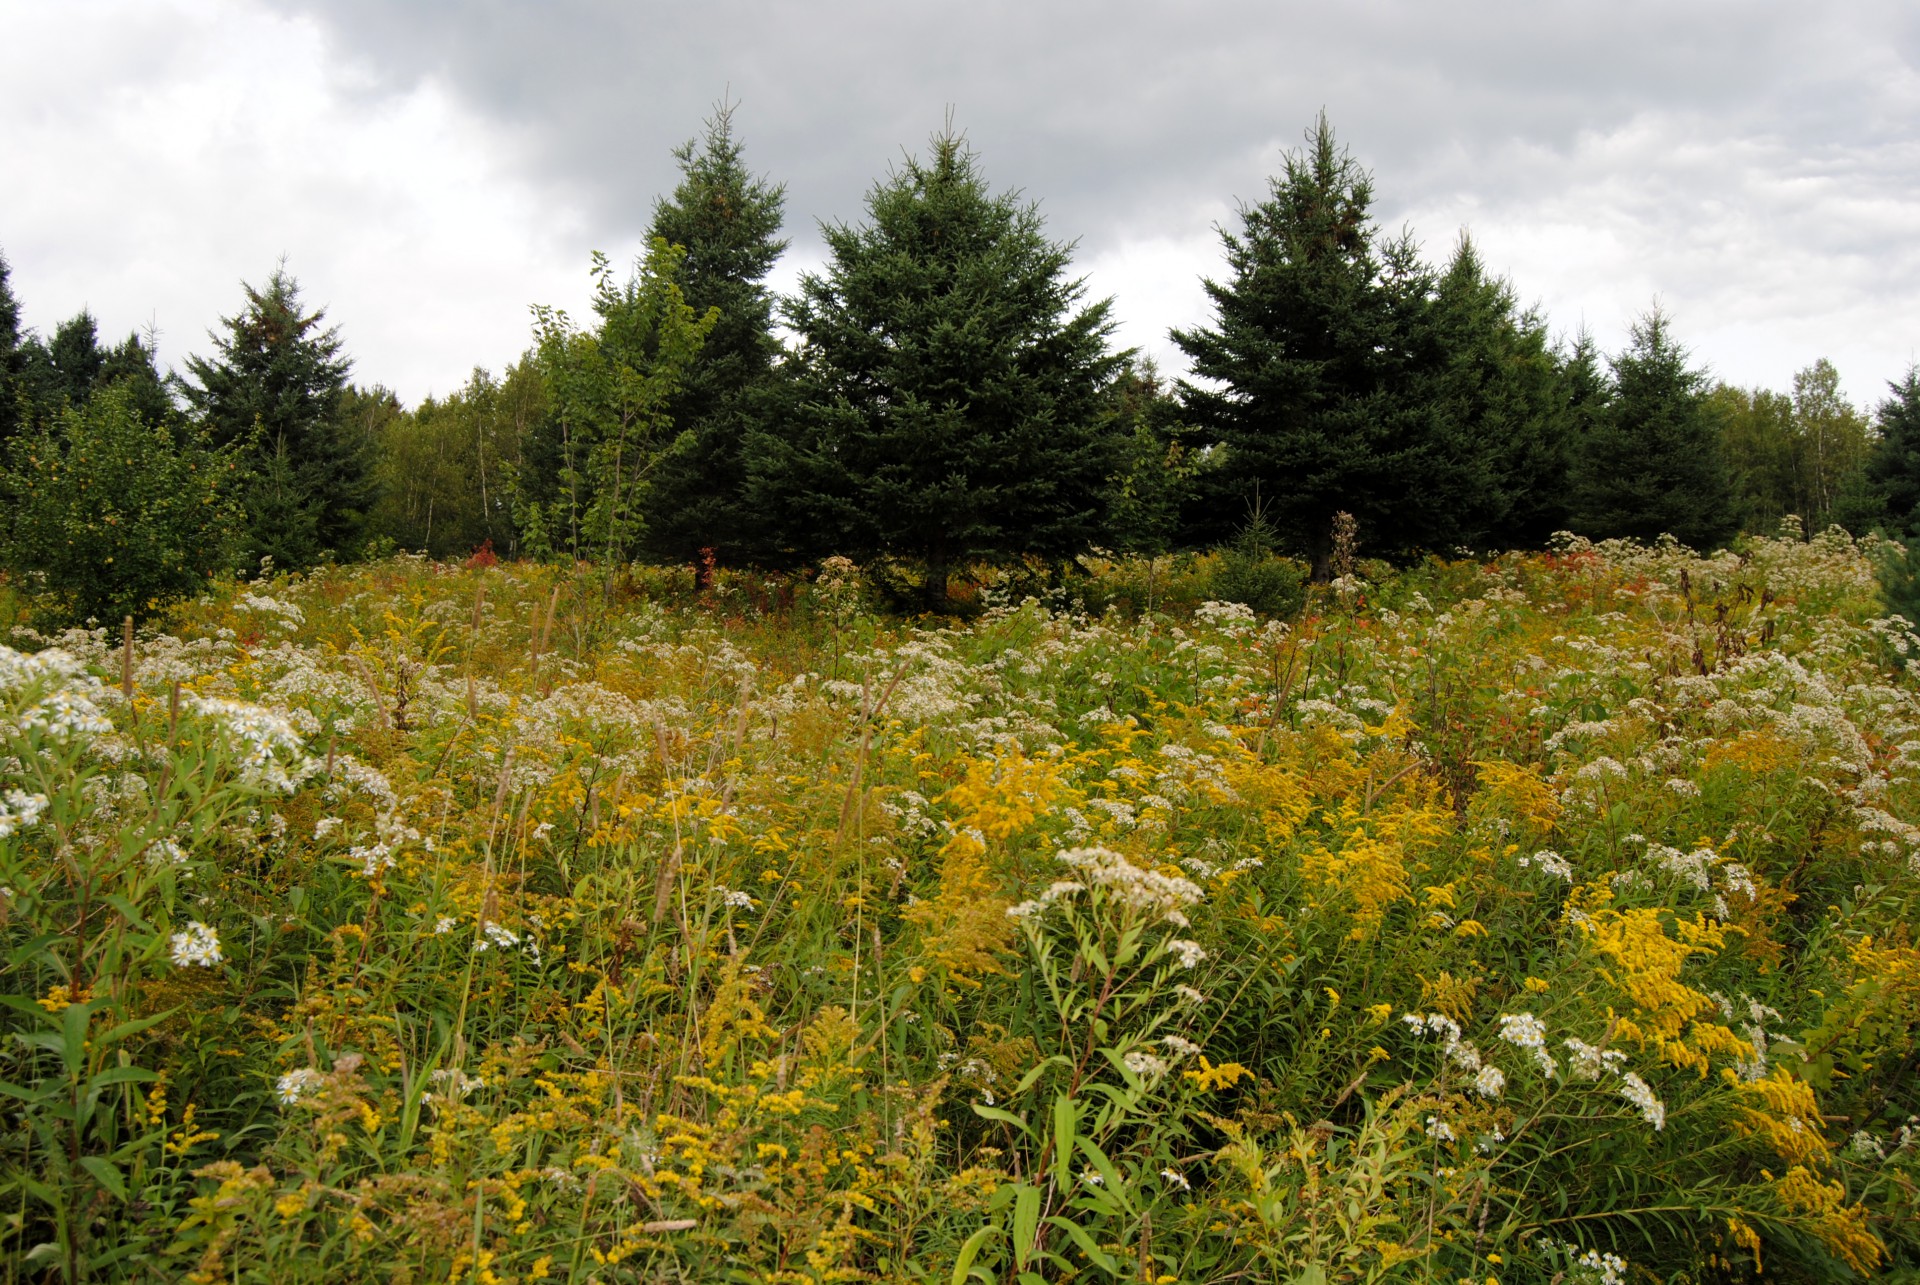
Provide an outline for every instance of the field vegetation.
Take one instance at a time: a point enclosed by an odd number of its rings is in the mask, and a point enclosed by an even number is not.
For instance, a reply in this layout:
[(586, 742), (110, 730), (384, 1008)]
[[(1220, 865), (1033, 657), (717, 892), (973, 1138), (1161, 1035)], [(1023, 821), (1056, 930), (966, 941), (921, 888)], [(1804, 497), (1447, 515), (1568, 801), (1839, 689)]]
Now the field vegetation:
[(1920, 638), (1880, 608), (1871, 545), (1835, 532), (1698, 556), (1677, 545), (1561, 539), (1551, 552), (1390, 567), (1335, 558), (1329, 585), (1268, 575), (1276, 617), (1199, 596), (1205, 576), (1251, 573), (1204, 560), (1095, 559), (1042, 595), (1005, 576), (979, 588), (970, 620), (883, 615), (870, 577), (840, 558), (803, 575), (598, 567), (406, 558), (219, 585), (142, 629), (15, 630), (0, 657), (1, 1236), (10, 1279), (295, 1282), (757, 1281), (1554, 1282), (1845, 1280), (1919, 1268), (1920, 707), (1908, 667)]

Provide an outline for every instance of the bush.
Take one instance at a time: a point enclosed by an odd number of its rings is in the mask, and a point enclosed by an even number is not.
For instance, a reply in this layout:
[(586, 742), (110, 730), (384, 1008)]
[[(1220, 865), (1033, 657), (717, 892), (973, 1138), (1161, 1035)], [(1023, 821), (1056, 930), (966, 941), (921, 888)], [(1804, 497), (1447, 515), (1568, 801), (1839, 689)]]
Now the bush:
[(68, 621), (146, 618), (172, 601), (203, 591), (210, 578), (233, 569), (241, 512), (235, 497), (236, 466), (232, 455), (193, 437), (178, 442), (171, 430), (143, 422), (122, 389), (98, 392), (83, 408), (66, 410), (45, 430), (16, 439), (0, 488), (8, 515), (0, 536), (7, 566), (43, 616)]
[(1285, 618), (1297, 613), (1305, 601), (1305, 572), (1300, 565), (1251, 543), (1238, 542), (1215, 554), (1205, 579), (1207, 599), (1244, 604), (1260, 615)]

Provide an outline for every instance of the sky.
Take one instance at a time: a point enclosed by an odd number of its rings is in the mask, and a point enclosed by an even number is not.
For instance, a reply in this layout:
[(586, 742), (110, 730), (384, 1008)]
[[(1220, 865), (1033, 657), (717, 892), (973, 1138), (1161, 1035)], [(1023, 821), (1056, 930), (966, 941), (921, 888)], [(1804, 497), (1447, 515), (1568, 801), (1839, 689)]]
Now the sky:
[(1884, 1), (1813, 6), (1756, 0), (1485, 3), (1077, 0), (719, 0), (676, 6), (604, 0), (0, 0), (0, 240), (27, 323), (44, 333), (85, 306), (110, 340), (151, 326), (166, 365), (211, 349), (208, 334), (280, 260), (339, 329), (359, 382), (385, 384), (409, 403), (457, 388), (476, 364), (498, 371), (529, 346), (533, 303), (586, 311), (590, 251), (631, 259), (677, 173), (671, 154), (725, 98), (751, 167), (786, 186), (790, 250), (772, 279), (783, 292), (824, 261), (819, 221), (859, 222), (868, 190), (952, 116), (993, 184), (1039, 201), (1052, 237), (1072, 241), (1091, 296), (1113, 297), (1120, 341), (1181, 372), (1168, 328), (1208, 322), (1202, 278), (1223, 273), (1218, 229), (1256, 200), (1321, 110), (1375, 182), (1377, 218), (1442, 261), (1463, 232), (1560, 335), (1586, 326), (1608, 352), (1656, 301), (1699, 364), (1729, 383), (1787, 389), (1794, 372), (1826, 356), (1856, 403), (1873, 404), (1920, 353), (1920, 5)]

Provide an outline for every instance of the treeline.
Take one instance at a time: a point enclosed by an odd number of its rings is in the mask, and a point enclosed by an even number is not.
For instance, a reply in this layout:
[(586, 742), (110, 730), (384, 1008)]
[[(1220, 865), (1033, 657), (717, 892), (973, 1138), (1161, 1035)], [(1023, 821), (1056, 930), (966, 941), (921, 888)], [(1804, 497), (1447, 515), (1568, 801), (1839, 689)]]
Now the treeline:
[(105, 345), (85, 312), (44, 337), (25, 331), (0, 259), (0, 551), (14, 583), (69, 618), (143, 615), (225, 573), (419, 550), (445, 558), (490, 548), (497, 556), (794, 567), (834, 554), (917, 569), (926, 605), (941, 609), (956, 569), (1003, 559), (1065, 560), (1096, 546), (1134, 554), (1232, 544), (1241, 556), (1294, 555), (1329, 573), (1337, 514), (1364, 551), (1385, 558), (1541, 545), (1556, 529), (1711, 545), (1797, 517), (1805, 527), (1920, 533), (1920, 374), (1910, 370), (1869, 417), (1848, 402), (1824, 359), (1795, 375), (1791, 394), (1721, 385), (1696, 365), (1658, 308), (1638, 319), (1623, 350), (1605, 355), (1585, 333), (1560, 341), (1463, 236), (1441, 264), (1375, 222), (1372, 182), (1320, 119), (1259, 200), (1222, 231), (1227, 272), (1206, 284), (1213, 320), (1172, 334), (1193, 374), (1170, 382), (1137, 353), (1115, 349), (1110, 300), (1091, 300), (1033, 202), (991, 188), (965, 140), (947, 131), (872, 187), (861, 222), (822, 225), (830, 260), (783, 299), (765, 281), (784, 249), (784, 187), (748, 170), (728, 107), (676, 155), (681, 182), (654, 207), (647, 251), (625, 276), (597, 255), (592, 318), (536, 306), (533, 347), (498, 375), (477, 368), (461, 390), (407, 409), (385, 388), (354, 386), (340, 335), (278, 269), (213, 333), (213, 351), (163, 376), (146, 337)]

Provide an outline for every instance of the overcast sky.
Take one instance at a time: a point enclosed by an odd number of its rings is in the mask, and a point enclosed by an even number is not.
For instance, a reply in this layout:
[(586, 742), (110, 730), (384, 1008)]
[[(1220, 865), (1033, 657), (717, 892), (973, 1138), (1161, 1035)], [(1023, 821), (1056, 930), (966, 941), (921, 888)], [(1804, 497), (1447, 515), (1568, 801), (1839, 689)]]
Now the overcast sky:
[(589, 251), (630, 258), (676, 171), (669, 153), (729, 93), (750, 166), (787, 185), (790, 250), (774, 281), (782, 289), (822, 260), (816, 220), (859, 220), (871, 183), (954, 113), (992, 182), (1039, 199), (1053, 236), (1079, 241), (1078, 264), (1096, 295), (1114, 295), (1122, 340), (1179, 367), (1165, 332), (1208, 318), (1199, 278), (1221, 271), (1216, 224), (1233, 221), (1321, 108), (1375, 180), (1380, 221), (1410, 228), (1436, 260), (1468, 228), (1486, 260), (1565, 332), (1586, 324), (1609, 351), (1657, 297), (1700, 362), (1735, 383), (1786, 388), (1795, 369), (1829, 356), (1854, 400), (1871, 404), (1920, 352), (1920, 5), (1893, 2), (1816, 6), (1748, 0), (1447, 5), (1425, 2), (1046, 0), (635, 3), (618, 0), (0, 0), (0, 241), (29, 324), (44, 332), (85, 305), (111, 339), (152, 323), (167, 364), (208, 347), (206, 333), (280, 257), (343, 334), (359, 381), (385, 383), (409, 402), (456, 387), (476, 363), (498, 370), (528, 345), (530, 303), (585, 307)]

